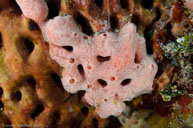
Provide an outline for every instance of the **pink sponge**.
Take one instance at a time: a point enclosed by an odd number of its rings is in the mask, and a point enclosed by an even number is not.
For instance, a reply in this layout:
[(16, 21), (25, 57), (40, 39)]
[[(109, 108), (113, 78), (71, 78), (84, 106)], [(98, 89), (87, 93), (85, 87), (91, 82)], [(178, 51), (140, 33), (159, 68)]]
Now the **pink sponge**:
[(38, 23), (42, 23), (46, 18), (48, 14), (48, 8), (46, 2), (43, 0), (16, 0), (16, 1), (20, 7), (26, 17), (31, 19)]
[[(65, 16), (59, 16), (47, 22), (41, 24), (41, 28), (45, 39), (49, 42), (50, 48), (49, 52), (52, 59), (56, 61), (63, 68), (62, 77), (62, 82), (65, 89), (69, 92), (74, 93), (80, 90), (86, 90), (85, 99), (89, 104), (96, 107), (96, 111), (100, 117), (105, 118), (111, 115), (117, 115), (121, 114), (125, 107), (124, 101), (131, 101), (133, 98), (145, 93), (150, 93), (152, 90), (152, 86), (154, 77), (157, 71), (157, 66), (152, 57), (148, 56), (146, 52), (145, 43), (144, 38), (140, 36), (136, 32), (136, 28), (134, 24), (128, 23), (122, 27), (119, 33), (114, 33), (110, 32), (104, 33), (94, 37), (88, 36), (84, 34), (80, 31), (72, 17), (69, 15)], [(38, 19), (34, 19), (35, 21)]]
[(189, 9), (193, 11), (193, 0), (186, 0), (186, 4)]

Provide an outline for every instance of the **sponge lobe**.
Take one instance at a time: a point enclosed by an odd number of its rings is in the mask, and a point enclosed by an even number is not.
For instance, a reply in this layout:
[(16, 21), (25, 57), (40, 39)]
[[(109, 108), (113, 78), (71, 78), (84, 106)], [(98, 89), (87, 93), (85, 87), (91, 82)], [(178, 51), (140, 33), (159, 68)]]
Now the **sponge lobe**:
[(193, 0), (186, 0), (186, 4), (189, 9), (193, 11)]
[[(64, 88), (69, 92), (74, 93), (80, 90), (86, 90), (86, 93), (84, 97), (89, 104), (96, 107), (96, 112), (101, 116), (99, 117), (105, 118), (111, 115), (119, 115), (125, 108), (124, 101), (130, 101), (135, 97), (145, 93), (150, 93), (152, 90), (152, 86), (154, 77), (157, 71), (157, 66), (151, 57), (147, 55), (146, 51), (145, 42), (144, 38), (140, 36), (136, 32), (136, 28), (134, 24), (128, 23), (122, 27), (119, 33), (115, 33), (109, 32), (101, 34), (97, 36), (92, 37), (85, 35), (77, 29), (77, 27), (75, 23), (70, 16), (62, 17), (57, 17), (49, 22), (49, 25), (47, 25), (48, 35), (49, 42), (54, 42), (50, 44), (50, 54), (53, 59), (61, 65), (64, 69), (62, 75), (62, 80)], [(73, 51), (69, 51), (63, 48), (69, 45), (73, 47)], [(54, 27), (58, 25), (61, 27)]]
[(47, 17), (48, 13), (48, 8), (46, 2), (43, 0), (16, 0), (16, 1), (20, 7), (22, 11), (26, 17), (31, 19), (38, 23), (42, 23)]

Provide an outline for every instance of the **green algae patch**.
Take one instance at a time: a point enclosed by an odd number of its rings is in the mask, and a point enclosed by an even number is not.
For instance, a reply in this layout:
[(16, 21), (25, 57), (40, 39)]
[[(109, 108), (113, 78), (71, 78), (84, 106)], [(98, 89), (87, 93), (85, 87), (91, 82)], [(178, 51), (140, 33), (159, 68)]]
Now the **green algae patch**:
[(173, 85), (170, 85), (166, 87), (166, 89), (160, 91), (160, 93), (162, 97), (163, 100), (165, 101), (169, 101), (174, 97), (178, 96), (179, 95), (184, 95), (185, 94), (185, 90), (180, 89), (176, 86), (178, 85), (171, 86)]

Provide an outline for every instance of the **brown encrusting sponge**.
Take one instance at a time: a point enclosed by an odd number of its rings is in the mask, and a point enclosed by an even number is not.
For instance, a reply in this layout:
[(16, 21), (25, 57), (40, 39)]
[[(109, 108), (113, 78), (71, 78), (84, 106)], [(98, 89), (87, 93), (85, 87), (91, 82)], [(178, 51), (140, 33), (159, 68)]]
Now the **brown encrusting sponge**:
[[(134, 24), (130, 23), (125, 24), (121, 29), (119, 33), (108, 32), (91, 37), (86, 35), (81, 32), (73, 19), (70, 15), (60, 16), (45, 22), (48, 12), (44, 12), (47, 10), (44, 0), (33, 1), (27, 0), (28, 1), (17, 0), (25, 16), (32, 19), (37, 22), (40, 26), (45, 39), (50, 45), (50, 55), (60, 66), (64, 67), (62, 74), (62, 82), (65, 89), (69, 92), (74, 93), (81, 90), (86, 90), (84, 97), (89, 104), (96, 107), (96, 111), (100, 117), (105, 118), (111, 115), (119, 115), (127, 108), (123, 101), (129, 101), (138, 96), (145, 93), (150, 93), (152, 90), (153, 81), (157, 71), (157, 66), (151, 57), (146, 54), (145, 39), (141, 37), (136, 32), (136, 28)], [(40, 20), (40, 15), (44, 14)], [(37, 7), (37, 10), (32, 8)]]

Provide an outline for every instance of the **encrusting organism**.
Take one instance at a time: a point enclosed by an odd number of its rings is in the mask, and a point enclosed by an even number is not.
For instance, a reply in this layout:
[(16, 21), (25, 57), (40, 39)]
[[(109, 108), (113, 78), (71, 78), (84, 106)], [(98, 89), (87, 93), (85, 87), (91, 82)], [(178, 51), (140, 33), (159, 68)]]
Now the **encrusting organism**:
[(105, 118), (111, 115), (120, 115), (126, 106), (124, 101), (131, 101), (133, 98), (145, 93), (150, 93), (152, 90), (153, 81), (157, 71), (157, 66), (152, 57), (146, 54), (145, 40), (136, 32), (136, 28), (134, 24), (130, 23), (125, 24), (121, 29), (119, 33), (108, 32), (93, 36), (89, 36), (82, 33), (76, 24), (72, 16), (68, 15), (54, 17), (56, 18), (49, 20), (46, 19), (48, 12), (48, 8), (44, 0), (16, 0), (20, 7), (26, 17), (31, 19), (38, 23), (40, 27), (45, 40), (49, 42), (50, 50), (49, 52), (52, 59), (56, 61), (63, 68), (62, 75), (62, 80), (63, 86), (69, 93), (75, 93), (80, 90), (85, 90), (86, 92), (84, 96), (85, 100), (91, 105), (96, 107), (96, 111), (100, 117)]
[(186, 5), (189, 9), (193, 11), (193, 0), (186, 0)]

